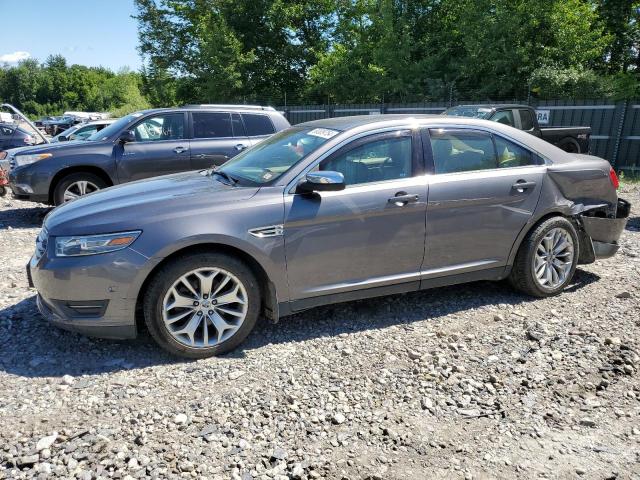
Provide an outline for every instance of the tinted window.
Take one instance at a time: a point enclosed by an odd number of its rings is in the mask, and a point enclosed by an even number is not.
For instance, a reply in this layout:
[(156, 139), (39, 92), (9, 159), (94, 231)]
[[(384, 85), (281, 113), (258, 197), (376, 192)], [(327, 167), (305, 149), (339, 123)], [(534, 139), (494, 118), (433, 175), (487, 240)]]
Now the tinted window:
[(410, 177), (411, 175), (412, 157), (411, 136), (403, 136), (377, 140), (361, 145), (327, 160), (323, 162), (320, 169), (327, 171), (337, 171), (343, 173), (346, 185), (351, 185)]
[(511, 110), (500, 111), (495, 113), (491, 118), (492, 122), (493, 121), (511, 126), (514, 126), (514, 119), (513, 114)]
[(492, 138), (488, 133), (469, 130), (456, 130), (434, 129), (430, 131), (432, 149), (436, 173), (449, 173), (489, 169), (498, 167)]
[(232, 137), (233, 133), (231, 123), (231, 117), (229, 113), (215, 112), (207, 112), (197, 113), (195, 112), (192, 114), (193, 118), (194, 138), (221, 138)]
[(521, 125), (522, 130), (530, 130), (534, 128), (532, 113), (528, 110), (519, 110)]
[(494, 136), (498, 159), (498, 167), (500, 168), (524, 166), (537, 164), (536, 163), (534, 155), (529, 151), (501, 137)]
[(161, 141), (166, 140), (175, 140), (184, 138), (184, 115), (181, 113), (175, 114), (158, 115), (146, 119), (137, 125), (134, 129), (134, 134), (137, 142)]
[(235, 113), (232, 114), (232, 119), (233, 133), (235, 137), (242, 137), (247, 136), (242, 120), (239, 114)]
[(13, 133), (13, 129), (6, 127), (2, 126), (4, 127), (0, 127), (0, 130), (3, 135), (7, 136), (11, 136)]
[(252, 136), (269, 135), (275, 132), (275, 130), (271, 121), (268, 116), (264, 115), (250, 114), (242, 114), (242, 116), (248, 136)]

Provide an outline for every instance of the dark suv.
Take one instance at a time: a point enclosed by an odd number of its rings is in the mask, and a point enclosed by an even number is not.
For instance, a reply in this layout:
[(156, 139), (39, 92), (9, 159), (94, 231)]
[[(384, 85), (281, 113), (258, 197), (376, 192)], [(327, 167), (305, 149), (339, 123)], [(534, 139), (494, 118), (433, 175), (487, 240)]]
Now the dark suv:
[(178, 108), (147, 110), (130, 114), (91, 136), (85, 141), (50, 144), (32, 148), (18, 153), (11, 162), (10, 183), (14, 194), (19, 198), (57, 205), (108, 186), (160, 175), (219, 166), (238, 153), (277, 132), (289, 127), (288, 121), (272, 107), (219, 105), (190, 105)]

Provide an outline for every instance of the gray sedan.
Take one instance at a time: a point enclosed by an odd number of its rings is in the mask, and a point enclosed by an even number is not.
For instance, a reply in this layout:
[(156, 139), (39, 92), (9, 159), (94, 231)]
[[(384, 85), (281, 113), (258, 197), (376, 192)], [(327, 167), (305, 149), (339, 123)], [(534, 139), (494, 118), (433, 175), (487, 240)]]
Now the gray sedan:
[(615, 255), (630, 205), (616, 196), (617, 178), (607, 161), (596, 157), (566, 153), (544, 141), (510, 127), (485, 120), (436, 116), (386, 116), (327, 119), (298, 125), (277, 134), (215, 169), (166, 176), (109, 188), (56, 208), (46, 218), (29, 266), (41, 313), (59, 327), (108, 338), (132, 338), (145, 326), (160, 345), (173, 354), (196, 359), (229, 351), (241, 343), (262, 315), (273, 319), (320, 305), (479, 280), (509, 280), (516, 289), (539, 298), (559, 294), (571, 281), (577, 265)]

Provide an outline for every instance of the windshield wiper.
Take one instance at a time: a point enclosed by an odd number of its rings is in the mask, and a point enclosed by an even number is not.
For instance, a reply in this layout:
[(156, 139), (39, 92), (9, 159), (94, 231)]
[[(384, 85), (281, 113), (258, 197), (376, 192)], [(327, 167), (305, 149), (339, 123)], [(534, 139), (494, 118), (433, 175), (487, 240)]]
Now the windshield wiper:
[(215, 167), (211, 169), (211, 174), (215, 174), (220, 176), (224, 178), (233, 186), (237, 185), (238, 180), (234, 178), (225, 172), (218, 169), (218, 167)]

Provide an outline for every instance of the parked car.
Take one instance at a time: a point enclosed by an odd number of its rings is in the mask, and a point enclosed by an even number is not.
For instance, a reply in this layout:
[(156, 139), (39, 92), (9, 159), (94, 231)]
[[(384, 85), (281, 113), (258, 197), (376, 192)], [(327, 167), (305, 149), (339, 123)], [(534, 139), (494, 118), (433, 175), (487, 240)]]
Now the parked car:
[(108, 126), (116, 121), (115, 119), (106, 119), (102, 120), (98, 120), (77, 124), (73, 126), (52, 138), (51, 142), (54, 143), (61, 141), (80, 140), (87, 140), (92, 135)]
[(38, 294), (37, 303), (44, 317), (63, 328), (109, 338), (135, 338), (138, 326), (145, 324), (158, 344), (173, 354), (194, 358), (227, 352), (242, 343), (262, 313), (272, 319), (320, 305), (478, 280), (509, 279), (516, 288), (532, 296), (545, 297), (561, 293), (571, 281), (577, 265), (615, 255), (630, 205), (616, 196), (617, 178), (606, 159), (566, 153), (542, 140), (499, 123), (455, 117), (390, 115), (325, 119), (298, 125), (275, 135), (219, 167), (207, 171), (176, 174), (110, 188), (56, 208), (46, 217), (28, 268)]
[(80, 124), (86, 121), (87, 119), (79, 116), (66, 114), (47, 121), (43, 122), (45, 131), (49, 136), (55, 136), (64, 131), (70, 128), (75, 125)]
[(0, 151), (16, 147), (33, 145), (36, 141), (35, 137), (26, 130), (14, 124), (0, 124)]
[(17, 153), (14, 158), (14, 167), (9, 174), (13, 193), (20, 198), (58, 205), (64, 202), (109, 186), (149, 177), (184, 171), (200, 169), (222, 164), (248, 147), (289, 126), (287, 121), (279, 112), (269, 107), (204, 105), (142, 111), (124, 117), (88, 138), (86, 142), (66, 142), (47, 145), (27, 151)]
[(459, 116), (486, 119), (514, 127), (541, 138), (569, 153), (588, 153), (591, 133), (591, 127), (539, 127), (536, 113), (533, 108), (527, 105), (516, 105), (484, 104), (482, 105), (462, 105), (450, 108), (445, 111), (443, 115)]

